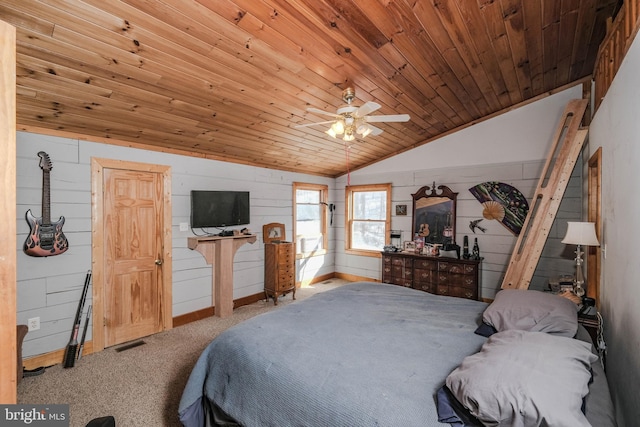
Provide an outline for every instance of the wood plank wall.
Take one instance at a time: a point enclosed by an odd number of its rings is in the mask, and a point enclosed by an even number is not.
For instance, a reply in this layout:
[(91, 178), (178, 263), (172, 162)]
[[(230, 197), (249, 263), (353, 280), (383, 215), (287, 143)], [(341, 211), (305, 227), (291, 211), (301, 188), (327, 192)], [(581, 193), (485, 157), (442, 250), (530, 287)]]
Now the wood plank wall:
[(596, 61), (594, 73), (595, 91), (594, 113), (600, 105), (608, 90), (629, 48), (640, 28), (640, 0), (631, 0), (624, 3), (615, 19), (608, 29), (606, 38), (601, 44)]
[[(200, 253), (187, 249), (187, 237), (194, 234), (190, 231), (180, 231), (180, 223), (189, 223), (189, 198), (191, 189), (230, 190), (247, 190), (251, 192), (251, 223), (247, 228), (260, 235), (256, 244), (242, 246), (234, 260), (234, 299), (263, 292), (263, 264), (262, 225), (271, 222), (284, 222), (289, 236), (292, 231), (292, 198), (291, 183), (295, 181), (329, 185), (331, 191), (334, 179), (222, 162), (187, 156), (86, 141), (76, 138), (19, 132), (17, 136), (17, 201), (10, 210), (10, 222), (17, 225), (18, 244), (12, 246), (17, 255), (18, 321), (23, 324), (28, 318), (41, 317), (41, 329), (27, 333), (23, 347), (25, 359), (64, 348), (68, 340), (87, 269), (91, 267), (91, 161), (93, 157), (170, 166), (171, 175), (172, 280), (173, 316), (180, 316), (211, 306), (211, 269)], [(50, 155), (53, 165), (51, 176), (51, 215), (55, 218), (65, 215), (65, 232), (70, 244), (69, 250), (60, 256), (37, 258), (27, 256), (19, 249), (29, 229), (23, 215), (28, 208), (37, 213), (41, 212), (42, 177), (36, 153), (43, 149)], [(332, 257), (316, 257), (303, 265), (297, 280), (307, 280), (310, 275), (321, 276), (335, 272)], [(93, 339), (90, 326), (87, 340)], [(330, 246), (335, 246), (330, 233)], [(86, 305), (94, 303), (88, 298)], [(12, 321), (15, 328), (15, 314)]]
[(15, 71), (16, 51), (16, 32), (14, 27), (0, 20), (0, 225), (0, 336), (2, 340), (0, 347), (0, 403), (5, 404), (16, 403), (17, 372), (16, 367), (16, 224), (15, 218), (16, 192), (16, 81)]
[[(468, 236), (471, 247), (478, 238), (481, 255), (484, 259), (482, 265), (482, 286), (480, 293), (482, 299), (493, 299), (501, 284), (517, 237), (497, 221), (484, 219), (479, 223), (486, 231), (470, 231), (469, 222), (482, 218), (483, 207), (468, 190), (475, 185), (487, 181), (498, 181), (508, 183), (522, 192), (529, 202), (535, 190), (545, 161), (517, 162), (424, 170), (411, 170), (362, 176), (356, 175), (351, 178), (351, 185), (365, 185), (375, 182), (392, 182), (392, 229), (402, 231), (403, 240), (411, 240), (412, 196), (422, 185), (446, 185), (453, 191), (458, 193), (456, 215), (456, 243), (462, 246), (464, 235)], [(530, 289), (543, 290), (547, 288), (549, 279), (565, 274), (573, 274), (575, 270), (574, 247), (560, 243), (567, 230), (567, 221), (581, 221), (582, 189), (582, 170), (579, 166), (574, 168), (570, 180), (531, 282)], [(341, 254), (339, 249), (336, 258), (336, 270), (380, 279), (381, 259), (360, 257), (356, 262), (355, 257)], [(334, 220), (340, 236), (344, 234), (344, 216), (340, 213)], [(395, 205), (407, 204), (408, 216), (395, 215)], [(343, 212), (344, 202), (344, 198), (336, 201), (338, 213)], [(583, 164), (580, 159), (577, 164)]]

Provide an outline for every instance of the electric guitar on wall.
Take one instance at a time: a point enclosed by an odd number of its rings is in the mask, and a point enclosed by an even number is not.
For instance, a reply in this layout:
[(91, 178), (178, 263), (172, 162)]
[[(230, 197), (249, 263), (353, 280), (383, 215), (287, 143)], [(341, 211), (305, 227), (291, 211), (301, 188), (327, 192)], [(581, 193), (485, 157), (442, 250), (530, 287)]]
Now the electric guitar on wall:
[(26, 220), (30, 228), (30, 232), (24, 244), (23, 250), (28, 255), (36, 257), (44, 257), (58, 255), (65, 252), (68, 248), (68, 242), (62, 230), (65, 219), (62, 215), (58, 221), (52, 223), (50, 217), (50, 172), (52, 166), (49, 155), (41, 150), (38, 154), (41, 160), (39, 165), (43, 171), (42, 215), (42, 217), (36, 218), (32, 213), (30, 209), (26, 212)]

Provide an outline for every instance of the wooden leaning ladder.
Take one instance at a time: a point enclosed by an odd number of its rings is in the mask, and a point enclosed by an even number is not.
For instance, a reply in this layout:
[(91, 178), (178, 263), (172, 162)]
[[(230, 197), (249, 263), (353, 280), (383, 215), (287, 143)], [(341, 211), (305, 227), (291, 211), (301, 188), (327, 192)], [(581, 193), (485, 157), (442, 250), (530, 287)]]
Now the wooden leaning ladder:
[(528, 289), (569, 180), (582, 148), (588, 132), (588, 128), (579, 128), (588, 103), (587, 99), (576, 99), (569, 102), (565, 109), (553, 138), (553, 144), (543, 170), (527, 216), (515, 246), (501, 286), (502, 289)]

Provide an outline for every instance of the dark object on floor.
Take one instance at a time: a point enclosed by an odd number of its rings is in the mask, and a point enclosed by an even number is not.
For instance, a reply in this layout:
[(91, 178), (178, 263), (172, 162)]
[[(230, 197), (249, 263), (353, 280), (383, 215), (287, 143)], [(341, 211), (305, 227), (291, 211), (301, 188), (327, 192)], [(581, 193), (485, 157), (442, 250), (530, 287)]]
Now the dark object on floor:
[(79, 302), (75, 317), (74, 324), (69, 341), (66, 347), (63, 360), (64, 363), (63, 368), (70, 368), (74, 367), (78, 348), (78, 342), (77, 340), (80, 327), (81, 319), (84, 305), (86, 300), (88, 288), (91, 281), (92, 272), (89, 270), (86, 275), (81, 298)]
[(142, 340), (141, 340), (128, 344), (124, 345), (116, 349), (115, 351), (118, 352), (124, 351), (138, 346), (144, 345), (146, 343)]
[(46, 367), (42, 366), (31, 370), (23, 369), (23, 373), (22, 376), (25, 377), (31, 377), (40, 375), (44, 373), (45, 372), (45, 368)]
[(91, 420), (85, 427), (114, 427), (116, 426), (114, 417), (112, 416), (104, 416), (106, 417), (102, 417)]
[(23, 377), (23, 371), (22, 350), (22, 344), (25, 337), (28, 331), (27, 325), (17, 325), (16, 341), (17, 343), (17, 382), (19, 383)]

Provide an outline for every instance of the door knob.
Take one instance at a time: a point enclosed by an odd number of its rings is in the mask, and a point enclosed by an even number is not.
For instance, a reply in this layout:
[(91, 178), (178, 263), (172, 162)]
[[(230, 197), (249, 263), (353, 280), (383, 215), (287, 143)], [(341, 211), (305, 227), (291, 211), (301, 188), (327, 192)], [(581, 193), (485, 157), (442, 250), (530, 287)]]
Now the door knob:
[(163, 264), (163, 260), (161, 259), (156, 259), (155, 262), (155, 264), (160, 266), (161, 265)]

